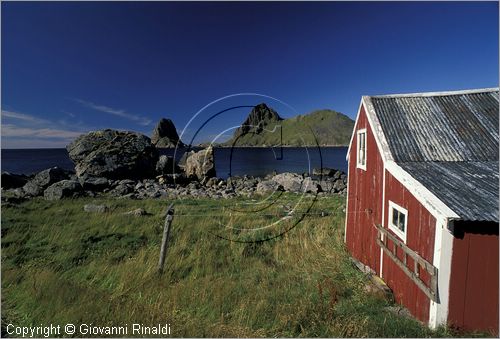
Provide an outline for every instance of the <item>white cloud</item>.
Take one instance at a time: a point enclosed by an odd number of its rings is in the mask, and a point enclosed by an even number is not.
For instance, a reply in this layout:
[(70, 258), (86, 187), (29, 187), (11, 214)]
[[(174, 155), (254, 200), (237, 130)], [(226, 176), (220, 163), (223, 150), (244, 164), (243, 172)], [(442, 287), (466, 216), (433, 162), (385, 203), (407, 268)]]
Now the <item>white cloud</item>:
[(29, 122), (42, 124), (40, 123), (46, 123), (50, 122), (44, 119), (41, 119), (34, 116), (22, 113), (10, 111), (2, 110), (2, 119), (6, 118), (9, 119), (14, 119)]
[(81, 132), (51, 128), (39, 128), (21, 127), (11, 124), (2, 124), (1, 129), (1, 133), (2, 137), (23, 137), (56, 139), (72, 139), (77, 137), (83, 133)]
[(85, 106), (98, 111), (128, 119), (137, 122), (141, 125), (145, 126), (150, 125), (152, 121), (145, 117), (128, 113), (126, 111), (119, 109), (115, 109), (107, 106), (101, 105), (96, 104), (89, 101), (79, 99), (75, 99), (76, 101)]

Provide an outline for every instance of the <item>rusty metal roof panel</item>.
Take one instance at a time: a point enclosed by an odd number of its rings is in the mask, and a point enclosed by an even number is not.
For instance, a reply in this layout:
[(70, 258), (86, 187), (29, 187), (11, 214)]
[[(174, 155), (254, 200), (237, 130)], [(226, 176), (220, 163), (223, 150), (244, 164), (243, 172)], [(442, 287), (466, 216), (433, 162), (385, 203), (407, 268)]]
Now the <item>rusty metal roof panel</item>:
[(499, 161), (479, 162), (408, 162), (399, 164), (401, 167), (428, 189), (464, 220), (477, 221), (499, 221)]
[(443, 95), (425, 95), (419, 94), (413, 95), (374, 96), (370, 97), (394, 160), (398, 163), (403, 162), (430, 161), (491, 161), (499, 159), (498, 145), (499, 141), (499, 93), (496, 89), (482, 92), (460, 92)]

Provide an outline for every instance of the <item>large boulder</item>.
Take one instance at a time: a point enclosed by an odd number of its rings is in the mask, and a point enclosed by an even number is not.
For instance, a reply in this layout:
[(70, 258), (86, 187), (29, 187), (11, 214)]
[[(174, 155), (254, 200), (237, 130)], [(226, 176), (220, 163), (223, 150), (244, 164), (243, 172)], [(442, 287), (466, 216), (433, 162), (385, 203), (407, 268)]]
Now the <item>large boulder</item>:
[(18, 188), (23, 186), (27, 183), (28, 179), (28, 177), (24, 175), (13, 174), (8, 172), (2, 172), (1, 175), (1, 187), (5, 189)]
[(78, 177), (88, 176), (103, 177), (110, 179), (116, 179), (131, 178), (136, 179), (154, 176), (156, 163), (158, 159), (158, 152), (147, 136), (135, 132), (106, 129), (92, 132), (83, 135), (74, 140), (67, 148), (70, 158), (75, 164), (76, 173)]
[(169, 119), (162, 118), (157, 124), (154, 129), (152, 134), (151, 141), (156, 147), (161, 148), (166, 148), (183, 147), (184, 145), (179, 139), (179, 137), (175, 127), (174, 123)]
[(291, 173), (287, 172), (286, 173), (282, 173), (274, 176), (273, 175), (272, 180), (283, 186), (286, 191), (293, 192), (302, 192), (303, 190), (302, 184), (303, 182), (303, 178), (302, 176), (295, 173)]
[(49, 186), (44, 192), (44, 198), (47, 200), (59, 200), (63, 198), (70, 197), (74, 197), (78, 195), (82, 190), (82, 188), (79, 182), (74, 180), (63, 180)]
[(178, 173), (180, 172), (180, 168), (175, 164), (175, 159), (171, 156), (161, 155), (157, 163), (156, 164), (156, 173), (159, 175), (173, 174)]
[(214, 152), (212, 147), (207, 148), (207, 149), (196, 152), (191, 153), (187, 156), (185, 165), (184, 169), (186, 176), (190, 177), (194, 177), (203, 182), (208, 179), (216, 176), (215, 164), (214, 157)]
[(24, 192), (29, 196), (38, 196), (43, 194), (44, 190), (52, 184), (68, 178), (70, 173), (69, 172), (58, 167), (53, 167), (40, 172), (34, 176), (31, 180), (26, 183), (23, 187)]
[(184, 169), (186, 164), (187, 158), (194, 154), (196, 152), (193, 150), (189, 151), (187, 151), (183, 153), (183, 154), (179, 160), (177, 164), (182, 169)]

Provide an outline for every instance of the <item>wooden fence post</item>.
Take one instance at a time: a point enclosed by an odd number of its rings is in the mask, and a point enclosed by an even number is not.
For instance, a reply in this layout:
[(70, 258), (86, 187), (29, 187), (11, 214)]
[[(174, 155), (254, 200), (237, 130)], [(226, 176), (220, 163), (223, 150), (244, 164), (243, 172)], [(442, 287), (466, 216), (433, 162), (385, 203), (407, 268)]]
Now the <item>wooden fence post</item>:
[(168, 247), (169, 236), (172, 222), (174, 214), (173, 203), (168, 207), (166, 214), (166, 217), (164, 227), (162, 240), (159, 260), (158, 269), (159, 274), (162, 274), (163, 272), (164, 265), (167, 251)]

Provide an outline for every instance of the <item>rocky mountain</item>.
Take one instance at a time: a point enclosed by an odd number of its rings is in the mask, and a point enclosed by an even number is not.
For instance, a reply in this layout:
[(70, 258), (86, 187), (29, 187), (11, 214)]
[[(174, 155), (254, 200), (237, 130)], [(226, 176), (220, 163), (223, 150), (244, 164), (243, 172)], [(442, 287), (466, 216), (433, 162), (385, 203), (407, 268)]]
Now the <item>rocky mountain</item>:
[(239, 128), (235, 131), (234, 138), (237, 138), (244, 135), (249, 134), (260, 134), (264, 132), (264, 128), (270, 127), (275, 123), (277, 123), (283, 119), (279, 116), (277, 112), (270, 108), (264, 103), (261, 103), (253, 108), (247, 118)]
[(151, 140), (152, 144), (159, 148), (173, 148), (177, 146), (181, 147), (185, 146), (180, 140), (176, 129), (174, 124), (171, 119), (162, 118), (157, 124), (153, 130)]
[(235, 132), (231, 139), (222, 144), (222, 146), (264, 146), (279, 145), (280, 143), (284, 146), (312, 146), (316, 145), (316, 141), (321, 146), (333, 146), (348, 145), (354, 125), (354, 121), (342, 113), (327, 109), (314, 111), (308, 114), (302, 115), (287, 119), (282, 119), (276, 111), (263, 103), (254, 107), (247, 118), (243, 123)]

